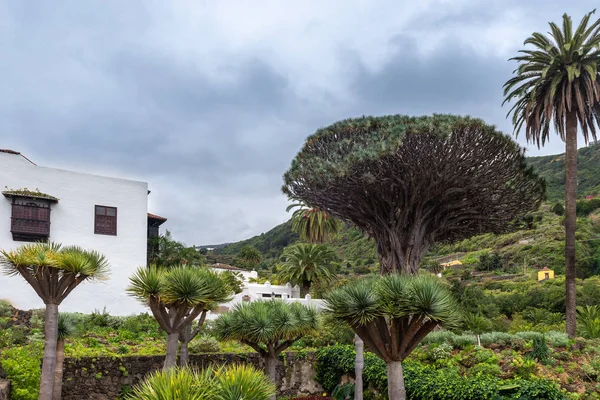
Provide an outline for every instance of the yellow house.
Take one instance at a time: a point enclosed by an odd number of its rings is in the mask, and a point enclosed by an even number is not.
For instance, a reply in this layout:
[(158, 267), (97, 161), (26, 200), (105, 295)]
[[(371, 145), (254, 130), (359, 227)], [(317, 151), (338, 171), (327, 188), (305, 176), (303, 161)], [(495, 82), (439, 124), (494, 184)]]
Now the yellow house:
[(546, 267), (544, 267), (544, 268), (538, 271), (538, 281), (543, 281), (551, 279), (554, 279), (554, 271)]

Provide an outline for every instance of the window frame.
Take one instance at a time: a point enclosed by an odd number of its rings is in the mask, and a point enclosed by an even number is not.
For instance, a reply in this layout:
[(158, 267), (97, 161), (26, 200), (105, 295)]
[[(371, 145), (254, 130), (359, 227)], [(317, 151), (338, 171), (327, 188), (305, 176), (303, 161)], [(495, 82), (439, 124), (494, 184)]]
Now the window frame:
[[(112, 206), (98, 205), (98, 204), (94, 206), (94, 234), (100, 235), (113, 236), (117, 236), (118, 230), (118, 212), (117, 207)], [(99, 231), (98, 226), (98, 219), (99, 215), (101, 217), (114, 218), (114, 232), (110, 233), (104, 230)], [(101, 207), (105, 209), (105, 214), (98, 214), (98, 208)], [(108, 215), (107, 212), (108, 209), (114, 209), (114, 216)]]

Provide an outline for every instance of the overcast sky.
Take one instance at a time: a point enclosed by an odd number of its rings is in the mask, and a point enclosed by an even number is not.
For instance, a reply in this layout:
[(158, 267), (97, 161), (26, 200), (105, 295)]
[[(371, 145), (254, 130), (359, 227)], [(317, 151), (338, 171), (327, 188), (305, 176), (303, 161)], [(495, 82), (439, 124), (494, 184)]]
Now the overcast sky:
[[(532, 31), (547, 31), (547, 21), (559, 21), (564, 11), (572, 15), (576, 24), (584, 13), (597, 6), (597, 0), (560, 1), (556, 0), (351, 1), (345, 0), (201, 1), (100, 0), (44, 1), (0, 0), (0, 147), (20, 151), (39, 165), (147, 181), (151, 190), (149, 211), (169, 218), (164, 226), (186, 244), (209, 244), (241, 240), (263, 232), (286, 220), (286, 199), (281, 193), (282, 175), (308, 135), (337, 120), (361, 115), (455, 113), (477, 116), (511, 134), (512, 128), (505, 116), (509, 107), (502, 107), (502, 84), (510, 77), (515, 65), (508, 62)], [(528, 155), (563, 153), (563, 143), (554, 136), (544, 149), (529, 147)]]

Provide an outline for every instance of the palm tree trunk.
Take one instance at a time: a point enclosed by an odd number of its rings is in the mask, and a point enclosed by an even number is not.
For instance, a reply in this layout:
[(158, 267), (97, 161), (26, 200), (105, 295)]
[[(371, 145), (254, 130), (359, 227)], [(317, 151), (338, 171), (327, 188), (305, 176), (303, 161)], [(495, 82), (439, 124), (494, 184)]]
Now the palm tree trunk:
[(311, 282), (306, 280), (302, 282), (301, 297), (303, 297), (310, 293)]
[[(277, 367), (279, 363), (279, 361), (277, 357), (271, 357), (269, 356), (265, 358), (265, 367), (267, 376), (268, 376), (272, 383), (276, 385), (276, 388), (278, 388), (277, 373)], [(271, 400), (275, 400), (276, 399), (276, 395), (271, 396)]]
[(54, 373), (56, 358), (58, 331), (58, 304), (53, 304), (47, 303), (45, 311), (45, 342), (41, 376), (40, 381), (40, 390), (38, 400), (52, 400), (53, 393)]
[(573, 110), (567, 114), (566, 125), (566, 177), (565, 200), (565, 229), (566, 235), (565, 256), (566, 308), (566, 330), (569, 337), (576, 338), (576, 287), (575, 283), (576, 275), (575, 267), (576, 255), (575, 243), (576, 221), (577, 177), (577, 118), (575, 112)]
[(63, 372), (64, 356), (65, 358), (64, 349), (65, 340), (60, 338), (57, 343), (56, 358), (56, 362), (54, 372), (53, 398), (53, 400), (61, 400), (62, 396), (62, 386)]
[(355, 335), (355, 346), (356, 350), (355, 365), (355, 389), (354, 400), (363, 400), (363, 381), (362, 377), (364, 366), (364, 344), (358, 335)]
[(169, 333), (167, 336), (167, 348), (165, 360), (164, 365), (164, 370), (176, 367), (179, 339), (179, 332), (174, 333)]
[(191, 328), (192, 330), (191, 324), (185, 327), (180, 334), (180, 354), (179, 365), (182, 367), (186, 367), (188, 363), (189, 357), (189, 349), (188, 345), (191, 338)]
[(388, 400), (406, 400), (406, 392), (404, 383), (403, 370), (402, 365), (400, 361), (392, 361), (387, 364), (388, 390)]

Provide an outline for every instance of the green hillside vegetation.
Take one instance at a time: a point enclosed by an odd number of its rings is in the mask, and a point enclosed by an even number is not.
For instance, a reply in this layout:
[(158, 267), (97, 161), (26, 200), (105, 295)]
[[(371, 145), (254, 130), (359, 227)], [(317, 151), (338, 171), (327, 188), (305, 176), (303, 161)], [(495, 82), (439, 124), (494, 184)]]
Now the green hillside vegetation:
[[(565, 159), (564, 154), (526, 158), (528, 163), (533, 166), (538, 173), (545, 178), (547, 185), (547, 198), (552, 201), (561, 201), (564, 199), (565, 181)], [(578, 196), (581, 197), (587, 195), (600, 194), (600, 144), (592, 144), (578, 150)]]

